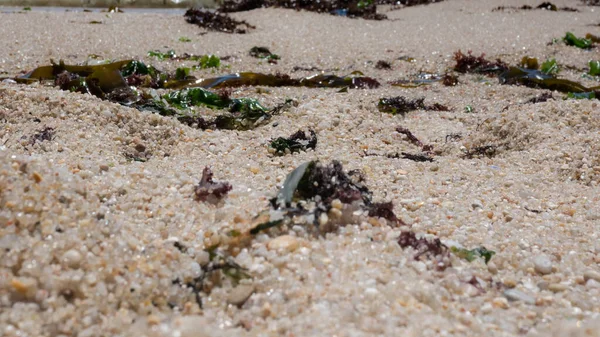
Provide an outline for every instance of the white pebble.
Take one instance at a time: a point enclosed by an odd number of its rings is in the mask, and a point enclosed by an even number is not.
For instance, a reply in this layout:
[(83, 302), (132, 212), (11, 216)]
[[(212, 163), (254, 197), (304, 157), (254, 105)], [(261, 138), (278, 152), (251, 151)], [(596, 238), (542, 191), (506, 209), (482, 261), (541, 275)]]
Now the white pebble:
[(515, 289), (509, 289), (504, 292), (504, 295), (508, 300), (513, 301), (521, 301), (528, 304), (535, 304), (535, 298), (519, 290)]
[(255, 289), (253, 284), (241, 284), (231, 290), (227, 297), (227, 303), (239, 306), (243, 305), (253, 293), (254, 293)]
[(534, 263), (534, 268), (536, 272), (543, 275), (550, 274), (553, 270), (552, 266), (552, 262), (547, 256), (542, 254), (535, 257), (533, 261)]
[(587, 270), (589, 271), (584, 272), (583, 277), (584, 275), (584, 280), (586, 280), (586, 281), (591, 279), (597, 282), (600, 282), (600, 273), (596, 271), (591, 270)]
[(81, 262), (82, 258), (82, 256), (80, 252), (74, 249), (71, 249), (67, 251), (62, 255), (62, 260), (65, 264), (67, 266), (71, 268), (78, 268)]
[(282, 250), (290, 252), (295, 251), (299, 246), (299, 242), (297, 238), (293, 236), (289, 235), (283, 235), (270, 240), (267, 244), (267, 249), (277, 251)]

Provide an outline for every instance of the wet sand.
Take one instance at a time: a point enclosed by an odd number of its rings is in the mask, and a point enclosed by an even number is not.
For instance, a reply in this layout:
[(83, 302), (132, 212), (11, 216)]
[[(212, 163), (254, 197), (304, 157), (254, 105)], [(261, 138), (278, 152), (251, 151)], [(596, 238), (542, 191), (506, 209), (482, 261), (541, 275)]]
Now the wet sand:
[[(597, 47), (589, 51), (553, 42), (569, 32), (600, 35), (598, 7), (583, 6), (577, 1), (555, 1), (555, 5), (578, 8), (579, 12), (492, 10), (499, 6), (523, 6), (523, 1), (450, 1), (386, 12), (391, 21), (369, 21), (279, 9), (263, 9), (231, 15), (257, 26), (247, 35), (208, 32), (186, 23), (181, 15), (146, 13), (29, 12), (0, 14), (0, 74), (9, 77), (59, 59), (75, 65), (94, 53), (105, 59), (139, 59), (167, 71), (193, 62), (160, 61), (145, 56), (150, 49), (231, 56), (220, 69), (193, 71), (198, 78), (243, 71), (290, 74), (295, 66), (314, 67), (344, 76), (358, 70), (384, 84), (378, 89), (349, 89), (348, 94), (325, 88), (244, 88), (232, 90), (232, 97), (254, 97), (270, 108), (290, 98), (298, 104), (252, 131), (197, 130), (178, 121), (43, 84), (0, 83), (0, 326), (3, 336), (240, 336), (341, 336), (600, 336), (600, 283), (599, 252), (600, 110), (598, 100), (564, 100), (565, 93), (552, 92), (554, 99), (533, 104), (526, 101), (549, 91), (497, 83), (497, 78), (460, 73), (458, 86), (445, 86), (439, 82), (415, 88), (392, 87), (388, 82), (424, 72), (443, 74), (454, 66), (453, 53), (460, 50), (517, 65), (523, 56), (554, 58), (562, 68), (559, 76), (590, 86), (600, 85), (598, 79), (581, 77), (589, 61), (600, 58)], [(282, 236), (259, 234), (233, 258), (253, 277), (234, 287), (228, 278), (215, 280), (211, 293), (199, 292), (203, 307), (198, 305), (193, 282), (204, 276), (209, 255), (204, 249), (227, 238), (227, 232), (249, 230), (256, 215), (264, 211), (289, 172), (302, 163), (317, 159), (324, 163), (339, 159), (345, 170), (361, 169), (376, 200), (393, 202), (396, 214), (409, 226), (396, 228), (378, 219), (351, 223), (323, 236), (313, 236), (301, 225), (290, 228)], [(412, 230), (420, 236), (439, 239), (447, 246), (470, 248), (483, 246), (496, 252), (488, 264), (479, 258), (470, 263), (451, 254), (451, 266), (440, 272), (431, 259), (415, 260), (413, 248), (402, 249), (396, 241), (403, 230)], [(276, 158), (268, 151), (268, 140), (311, 128), (318, 134), (317, 149)], [(211, 166), (216, 181), (228, 181), (234, 188), (219, 205), (195, 201), (194, 190), (205, 166)], [(450, 111), (418, 110), (395, 116), (377, 111), (380, 97), (425, 98), (425, 104), (443, 103)], [(434, 163), (387, 157), (386, 153), (418, 153), (421, 149), (394, 130), (401, 125), (433, 148)], [(275, 65), (248, 56), (252, 46), (265, 46), (282, 58)], [(494, 154), (465, 158), (468, 151), (487, 145), (495, 146)], [(34, 137), (46, 128), (54, 128), (50, 141)], [(392, 70), (374, 68), (378, 60), (390, 61)], [(293, 76), (309, 76), (315, 72), (298, 71)], [(130, 160), (143, 155), (145, 162)]]

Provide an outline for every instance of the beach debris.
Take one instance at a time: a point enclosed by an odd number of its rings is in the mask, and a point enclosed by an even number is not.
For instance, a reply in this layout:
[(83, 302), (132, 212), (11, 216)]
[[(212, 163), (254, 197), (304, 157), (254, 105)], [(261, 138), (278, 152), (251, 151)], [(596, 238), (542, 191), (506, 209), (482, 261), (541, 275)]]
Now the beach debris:
[(249, 54), (251, 56), (256, 58), (265, 59), (270, 63), (277, 63), (277, 61), (275, 61), (280, 59), (279, 55), (271, 53), (271, 51), (266, 47), (259, 47), (255, 46), (250, 49)]
[(498, 149), (501, 145), (490, 144), (488, 145), (484, 145), (475, 147), (469, 150), (464, 153), (464, 158), (471, 159), (475, 157), (485, 156), (486, 157), (491, 158), (497, 154)]
[(534, 57), (524, 56), (521, 61), (520, 64), (521, 67), (529, 69), (538, 69), (539, 67), (538, 59)]
[(409, 231), (402, 231), (397, 241), (402, 249), (411, 248), (416, 251), (415, 255), (413, 256), (414, 260), (420, 260), (424, 258), (436, 261), (435, 262), (435, 266), (437, 270), (443, 270), (450, 266), (451, 264), (449, 257), (449, 252), (448, 247), (443, 244), (439, 238), (428, 239), (423, 237), (417, 238), (416, 233)]
[(477, 258), (483, 258), (486, 265), (490, 261), (492, 257), (496, 254), (495, 251), (489, 250), (483, 246), (472, 249), (471, 250), (463, 248), (460, 248), (453, 246), (449, 250), (458, 257), (466, 260), (470, 262), (474, 261)]
[(425, 109), (424, 98), (419, 98), (410, 100), (405, 97), (401, 96), (397, 96), (395, 97), (387, 98), (383, 98), (379, 100), (378, 107), (379, 111), (392, 114), (393, 115), (398, 115), (396, 114), (404, 115), (409, 112), (420, 109)]
[(400, 155), (396, 154), (391, 156), (389, 155), (386, 157), (391, 158), (401, 158), (410, 160), (418, 162), (433, 162), (434, 160), (433, 158), (425, 154), (414, 154), (405, 152), (401, 152), (401, 154)]
[(443, 77), (437, 74), (428, 73), (424, 72), (412, 76), (412, 78), (406, 79), (402, 79), (389, 82), (390, 85), (399, 87), (408, 88), (414, 88), (435, 83), (443, 80)]
[(238, 21), (218, 11), (214, 12), (207, 10), (191, 8), (187, 10), (184, 16), (187, 22), (191, 24), (195, 24), (210, 31), (217, 31), (227, 33), (245, 34), (250, 30), (255, 28), (255, 26), (251, 25), (245, 21)]
[(213, 181), (213, 172), (208, 166), (204, 168), (201, 179), (198, 185), (194, 189), (195, 200), (212, 203), (216, 203), (223, 199), (227, 194), (231, 191), (232, 187), (228, 182), (217, 182)]
[(408, 112), (420, 109), (424, 110), (437, 111), (449, 111), (450, 109), (442, 104), (436, 103), (432, 105), (424, 105), (424, 98), (407, 99), (406, 97), (400, 96), (395, 97), (387, 98), (381, 98), (378, 103), (378, 108), (380, 112), (389, 113), (393, 115), (399, 114), (403, 116)]
[(588, 74), (592, 76), (600, 76), (600, 60), (591, 60), (593, 61), (589, 61), (589, 69), (590, 67)]
[(392, 68), (391, 64), (387, 61), (382, 60), (378, 60), (375, 65), (376, 70), (377, 69), (384, 70), (388, 70)]
[(571, 92), (567, 93), (567, 98), (574, 99), (593, 99), (597, 98), (597, 97), (596, 93), (592, 91), (593, 92), (587, 92), (575, 93)]
[(305, 131), (299, 130), (287, 138), (281, 137), (271, 140), (269, 146), (272, 150), (273, 154), (280, 156), (310, 149), (315, 149), (317, 144), (317, 136), (313, 129), (308, 129), (309, 136), (307, 136)]
[(549, 59), (542, 63), (542, 65), (540, 71), (545, 74), (552, 75), (556, 75), (559, 71), (560, 69), (555, 59)]
[(189, 38), (187, 37), (183, 37), (183, 36), (179, 38), (178, 41), (180, 42), (184, 42), (184, 43), (193, 41)]
[(589, 49), (591, 48), (593, 43), (590, 39), (584, 38), (577, 38), (573, 33), (569, 32), (568, 31), (563, 39), (563, 40), (567, 45), (574, 46), (583, 49)]
[(578, 10), (574, 8), (570, 7), (559, 7), (554, 4), (550, 2), (544, 2), (539, 5), (535, 7), (528, 5), (524, 5), (520, 7), (512, 6), (500, 6), (493, 9), (492, 11), (516, 10), (533, 10), (537, 9), (538, 10), (557, 11), (578, 12)]
[(498, 59), (494, 62), (485, 59), (485, 54), (482, 53), (479, 57), (473, 56), (471, 51), (468, 51), (467, 55), (463, 54), (460, 49), (454, 54), (454, 58), (456, 62), (453, 70), (463, 73), (475, 73), (491, 75), (499, 73), (506, 70), (508, 67), (505, 63)]
[(552, 73), (547, 74), (538, 70), (528, 69), (516, 67), (511, 67), (501, 74), (500, 74), (499, 79), (501, 84), (518, 84), (535, 88), (554, 90), (567, 93), (569, 92), (576, 93), (589, 92), (599, 90), (599, 87), (588, 88), (577, 82), (564, 79), (558, 79)]
[(31, 137), (29, 143), (30, 145), (34, 145), (36, 142), (51, 141), (53, 138), (55, 133), (55, 129), (51, 127), (45, 127), (44, 129), (36, 131)]
[(246, 11), (258, 8), (267, 7), (276, 7), (324, 13), (352, 18), (359, 18), (374, 20), (383, 20), (388, 18), (385, 15), (377, 13), (375, 0), (333, 0), (311, 1), (279, 0), (227, 0), (222, 3), (218, 10), (221, 12), (233, 12)]
[(447, 73), (442, 77), (442, 81), (443, 85), (448, 86), (455, 86), (459, 83), (458, 78), (459, 77), (453, 74)]
[[(588, 39), (594, 43), (600, 43), (600, 36), (597, 36), (590, 33), (587, 33), (585, 37), (587, 39)], [(599, 25), (600, 27), (600, 24)]]
[(380, 83), (373, 78), (361, 76), (348, 76), (340, 77), (335, 75), (319, 74), (303, 78), (291, 78), (289, 75), (279, 74), (274, 75), (250, 72), (242, 72), (233, 74), (225, 75), (214, 78), (210, 78), (186, 81), (173, 81), (165, 84), (165, 88), (178, 88), (192, 87), (215, 88), (250, 86), (265, 86), (280, 87), (289, 86), (296, 87), (327, 88), (340, 88), (344, 87), (364, 89), (370, 89), (379, 87)]
[(538, 103), (545, 102), (549, 100), (550, 99), (554, 99), (554, 98), (551, 92), (545, 92), (541, 94), (532, 98), (525, 102), (526, 103), (534, 103), (532, 104)]

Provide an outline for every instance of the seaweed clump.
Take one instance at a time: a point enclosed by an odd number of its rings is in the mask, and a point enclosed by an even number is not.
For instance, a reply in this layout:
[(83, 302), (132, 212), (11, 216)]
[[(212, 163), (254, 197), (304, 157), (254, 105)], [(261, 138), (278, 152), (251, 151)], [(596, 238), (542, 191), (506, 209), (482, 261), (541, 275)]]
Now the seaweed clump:
[(377, 13), (375, 0), (333, 0), (311, 1), (281, 0), (225, 0), (218, 10), (224, 12), (232, 12), (245, 11), (263, 7), (278, 7), (299, 10), (303, 10), (320, 13), (326, 13), (353, 18), (360, 18), (374, 20), (382, 20), (387, 19), (386, 15)]
[(430, 105), (424, 105), (424, 98), (408, 99), (402, 96), (397, 96), (395, 97), (387, 98), (383, 98), (379, 100), (378, 107), (379, 111), (395, 115), (399, 114), (403, 116), (408, 112), (420, 109), (434, 111), (449, 111), (449, 108), (441, 104), (437, 103)]
[(198, 185), (194, 189), (195, 199), (201, 201), (205, 202), (216, 203), (224, 198), (233, 187), (227, 182), (217, 182), (213, 181), (213, 172), (209, 167), (205, 167), (203, 171), (201, 179)]
[(275, 197), (269, 201), (273, 210), (269, 212), (269, 219), (255, 226), (249, 233), (254, 234), (276, 227), (280, 228), (285, 225), (302, 224), (311, 225), (307, 227), (309, 232), (318, 233), (324, 233), (333, 231), (340, 226), (350, 223), (359, 223), (368, 219), (364, 217), (376, 217), (385, 219), (387, 223), (397, 227), (406, 224), (394, 214), (392, 203), (376, 203), (372, 201), (372, 192), (364, 185), (364, 178), (360, 171), (354, 170), (345, 172), (341, 163), (336, 160), (327, 165), (322, 164), (317, 161), (311, 161), (302, 164), (292, 171), (286, 178), (283, 186)]
[(431, 259), (435, 261), (437, 270), (443, 270), (450, 266), (451, 264), (449, 257), (449, 248), (443, 244), (439, 238), (427, 239), (422, 237), (418, 239), (414, 232), (410, 231), (402, 231), (397, 241), (401, 248), (405, 249), (409, 247), (413, 248), (416, 252), (413, 258), (416, 260), (421, 260), (421, 258)]
[(208, 30), (228, 33), (245, 34), (251, 29), (255, 29), (255, 26), (251, 25), (245, 21), (239, 21), (219, 12), (213, 12), (206, 10), (192, 8), (187, 10), (184, 16), (188, 23), (197, 25)]
[(301, 151), (305, 151), (309, 149), (315, 149), (317, 144), (317, 137), (315, 132), (311, 129), (309, 132), (309, 136), (307, 136), (305, 131), (299, 130), (287, 138), (281, 137), (271, 140), (269, 146), (272, 150), (275, 155), (281, 156), (283, 155)]
[(494, 62), (485, 59), (485, 54), (481, 54), (479, 57), (473, 56), (471, 51), (468, 52), (467, 55), (463, 54), (460, 50), (454, 54), (454, 58), (456, 62), (454, 69), (455, 70), (462, 73), (473, 73), (486, 74), (490, 75), (492, 74), (496, 74), (505, 70), (509, 67), (499, 59)]
[(31, 137), (29, 143), (31, 145), (35, 144), (36, 142), (51, 141), (53, 138), (55, 133), (55, 129), (51, 127), (46, 127), (43, 129), (38, 131), (34, 134)]

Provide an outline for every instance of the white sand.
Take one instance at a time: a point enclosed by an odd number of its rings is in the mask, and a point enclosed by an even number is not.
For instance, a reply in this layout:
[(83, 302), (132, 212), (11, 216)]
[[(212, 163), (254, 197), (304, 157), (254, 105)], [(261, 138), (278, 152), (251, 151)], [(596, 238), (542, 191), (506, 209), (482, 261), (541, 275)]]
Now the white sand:
[[(575, 7), (581, 12), (514, 11), (492, 12), (499, 5), (522, 6), (524, 1), (449, 0), (442, 3), (388, 12), (391, 21), (374, 22), (272, 8), (233, 15), (258, 27), (248, 35), (205, 34), (179, 16), (155, 14), (51, 13), (0, 14), (0, 71), (9, 77), (62, 58), (67, 64), (85, 61), (90, 53), (109, 59), (138, 58), (170, 71), (182, 64), (147, 59), (146, 51), (172, 48), (179, 52), (235, 56), (214, 74), (245, 71), (289, 73), (295, 65), (337, 70), (340, 76), (358, 70), (383, 82), (381, 89), (337, 93), (337, 89), (270, 88), (266, 95), (249, 88), (234, 91), (233, 97), (255, 97), (268, 107), (293, 97), (299, 105), (253, 131), (201, 131), (185, 126), (174, 120), (43, 85), (0, 84), (0, 336), (217, 336), (221, 335), (346, 336), (502, 336), (525, 335), (556, 336), (600, 336), (600, 229), (600, 110), (597, 100), (562, 100), (563, 94), (554, 92), (555, 100), (536, 104), (520, 104), (546, 91), (498, 84), (496, 78), (483, 81), (476, 75), (461, 75), (456, 88), (440, 84), (405, 90), (384, 83), (425, 71), (443, 73), (454, 64), (452, 54), (459, 49), (516, 64), (524, 55), (556, 59), (560, 65), (584, 69), (590, 59), (600, 59), (598, 48), (588, 51), (549, 42), (569, 31), (581, 36), (588, 32), (600, 35), (598, 7), (582, 7), (578, 1), (555, 1), (556, 5)], [(452, 267), (440, 272), (428, 261), (414, 261), (412, 249), (403, 250), (396, 242), (401, 229), (369, 223), (352, 224), (317, 239), (299, 227), (289, 231), (296, 249), (272, 250), (281, 240), (261, 234), (235, 260), (250, 272), (255, 293), (240, 307), (226, 303), (234, 290), (228, 280), (215, 287), (200, 310), (191, 291), (173, 283), (173, 279), (190, 280), (201, 275), (200, 267), (208, 258), (202, 250), (232, 229), (246, 230), (292, 169), (310, 159), (341, 160), (346, 169), (362, 169), (376, 200), (393, 200), (398, 215), (418, 233), (438, 237), (448, 244), (474, 248), (482, 245), (497, 252), (488, 265), (480, 259), (471, 263), (452, 257)], [(314, 128), (320, 139), (316, 150), (275, 158), (265, 148), (270, 138), (291, 134), (300, 128)], [(212, 166), (216, 179), (229, 181), (234, 189), (220, 206), (194, 201), (193, 190), (205, 166)], [(376, 106), (379, 98), (400, 95), (450, 106), (450, 112), (414, 111), (403, 117), (380, 113)], [(418, 152), (418, 148), (393, 130), (402, 125), (437, 151), (434, 164), (377, 156), (363, 157), (364, 150), (375, 153)], [(506, 143), (493, 158), (463, 159), (463, 153), (477, 146)], [(250, 47), (264, 45), (282, 57), (276, 66), (247, 56)], [(46, 127), (56, 128), (53, 140), (31, 144), (31, 135)], [(599, 81), (582, 78), (577, 70), (563, 69), (560, 75), (593, 86)], [(128, 161), (124, 153), (132, 153), (142, 143), (147, 162)], [(370, 62), (391, 61), (393, 70), (376, 70)], [(446, 141), (447, 134), (460, 133), (463, 139)], [(189, 249), (184, 254), (173, 245), (177, 241)], [(397, 60), (401, 56), (414, 57), (414, 63)], [(181, 36), (190, 37), (190, 44), (177, 41)], [(474, 113), (463, 113), (466, 105), (474, 107)], [(212, 76), (208, 69), (193, 75)], [(480, 289), (467, 282), (475, 277)]]

